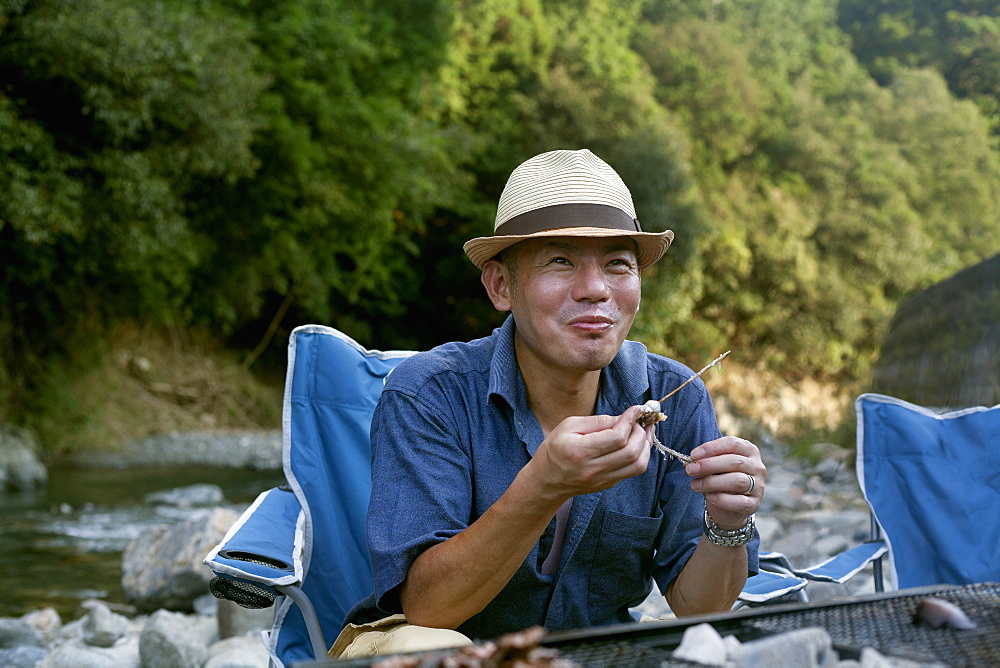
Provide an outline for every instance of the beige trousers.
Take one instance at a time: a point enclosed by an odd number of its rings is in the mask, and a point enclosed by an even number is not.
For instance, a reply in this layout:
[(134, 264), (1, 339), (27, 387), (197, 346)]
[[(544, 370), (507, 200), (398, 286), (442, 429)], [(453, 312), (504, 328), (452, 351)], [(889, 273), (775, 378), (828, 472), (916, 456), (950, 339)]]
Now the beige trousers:
[(403, 614), (396, 614), (371, 623), (359, 625), (349, 624), (343, 629), (328, 653), (329, 658), (349, 659), (383, 655), (453, 648), (473, 644), (470, 638), (454, 630), (423, 627), (408, 624)]
[[(328, 653), (329, 658), (340, 659), (364, 658), (373, 656), (454, 648), (474, 644), (468, 637), (454, 630), (423, 627), (408, 624), (403, 614), (395, 614), (371, 623), (359, 625), (349, 624), (343, 629)], [(643, 614), (639, 622), (646, 622), (675, 618), (672, 614), (657, 618)]]

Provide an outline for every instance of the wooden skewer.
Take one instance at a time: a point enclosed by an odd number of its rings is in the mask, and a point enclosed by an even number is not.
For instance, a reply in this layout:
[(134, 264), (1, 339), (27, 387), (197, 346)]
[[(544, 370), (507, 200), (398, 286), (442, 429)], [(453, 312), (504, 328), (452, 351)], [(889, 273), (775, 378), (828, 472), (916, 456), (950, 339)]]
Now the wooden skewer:
[(704, 372), (720, 363), (721, 361), (731, 353), (731, 349), (722, 354), (699, 371), (676, 388), (659, 400), (661, 404), (668, 398), (677, 392), (692, 381), (700, 377)]
[(662, 444), (654, 434), (653, 437), (653, 444), (665, 458), (671, 456), (681, 461), (686, 464), (690, 464), (694, 461), (691, 457)]

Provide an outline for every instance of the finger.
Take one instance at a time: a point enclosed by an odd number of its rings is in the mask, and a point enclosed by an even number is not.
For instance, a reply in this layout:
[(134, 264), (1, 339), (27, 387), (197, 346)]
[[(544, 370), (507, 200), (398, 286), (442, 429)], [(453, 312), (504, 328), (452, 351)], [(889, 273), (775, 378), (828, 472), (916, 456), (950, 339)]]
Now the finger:
[[(648, 462), (649, 442), (644, 428), (636, 422), (632, 422), (629, 431), (620, 445), (610, 447), (601, 455), (595, 459), (610, 467), (627, 466), (638, 461), (644, 456)], [(617, 444), (617, 439), (619, 426), (617, 425), (611, 432), (617, 434), (614, 440)]]
[(598, 438), (606, 438), (614, 447), (621, 448), (632, 438), (637, 428), (641, 432), (641, 428), (636, 421), (641, 412), (640, 407), (634, 406), (629, 408), (618, 417), (613, 425), (602, 432), (598, 432), (592, 435)]
[(631, 406), (622, 413), (616, 424), (616, 428), (623, 428), (630, 432), (642, 412), (641, 407), (639, 406)]
[(745, 439), (732, 436), (725, 436), (705, 443), (693, 449), (691, 455), (693, 459), (698, 460), (723, 454), (738, 454), (750, 458), (759, 457), (760, 453), (756, 445)]
[(590, 416), (575, 416), (566, 418), (556, 429), (581, 435), (586, 435), (605, 431), (614, 427), (620, 420), (621, 416), (603, 415), (592, 415)]
[(723, 454), (699, 460), (685, 466), (686, 473), (692, 477), (700, 477), (718, 475), (734, 472), (738, 472), (756, 476), (762, 479), (766, 477), (766, 468), (761, 461), (734, 454)]
[(596, 459), (595, 464), (599, 465), (604, 471), (606, 476), (614, 482), (644, 473), (648, 468), (651, 450), (647, 443), (645, 432), (639, 425), (635, 425), (633, 431), (624, 447)]
[(693, 479), (691, 483), (692, 489), (703, 494), (719, 493), (735, 495), (750, 496), (758, 499), (762, 498), (765, 486), (764, 478), (744, 472), (727, 472), (727, 473), (705, 476)]
[(579, 455), (587, 459), (592, 459), (616, 452), (625, 447), (636, 425), (639, 410), (635, 407), (626, 410), (621, 416), (598, 415), (566, 418), (550, 435), (561, 441), (569, 435), (572, 449)]

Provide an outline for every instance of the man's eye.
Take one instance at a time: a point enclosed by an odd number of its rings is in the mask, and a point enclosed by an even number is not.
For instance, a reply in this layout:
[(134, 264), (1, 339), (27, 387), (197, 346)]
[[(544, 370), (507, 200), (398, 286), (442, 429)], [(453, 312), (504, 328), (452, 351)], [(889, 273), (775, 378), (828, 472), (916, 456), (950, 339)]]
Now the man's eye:
[(569, 265), (570, 261), (564, 257), (555, 257), (550, 260), (550, 264), (560, 264)]

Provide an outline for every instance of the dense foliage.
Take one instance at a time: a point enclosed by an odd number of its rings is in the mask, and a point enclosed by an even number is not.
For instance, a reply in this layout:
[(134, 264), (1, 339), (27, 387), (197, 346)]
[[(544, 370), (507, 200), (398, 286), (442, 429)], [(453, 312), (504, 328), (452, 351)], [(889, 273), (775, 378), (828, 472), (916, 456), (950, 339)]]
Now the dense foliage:
[(149, 4), (116, 0), (0, 0), (0, 401), (23, 396), (45, 359), (122, 321), (212, 328), (234, 346), (251, 349), (274, 321), (280, 332), (305, 321), (327, 322), (379, 347), (426, 347), (447, 339), (479, 336), (498, 323), (460, 246), (467, 238), (490, 233), (497, 197), (510, 170), (525, 157), (554, 148), (589, 147), (615, 167), (631, 187), (645, 229), (672, 228), (678, 237), (666, 260), (645, 276), (643, 309), (634, 334), (652, 347), (697, 364), (726, 348), (789, 376), (865, 379), (893, 310), (903, 297), (995, 253), (1000, 246), (1000, 163), (996, 142), (1000, 5), (997, 1), (709, 0), (174, 0)]

